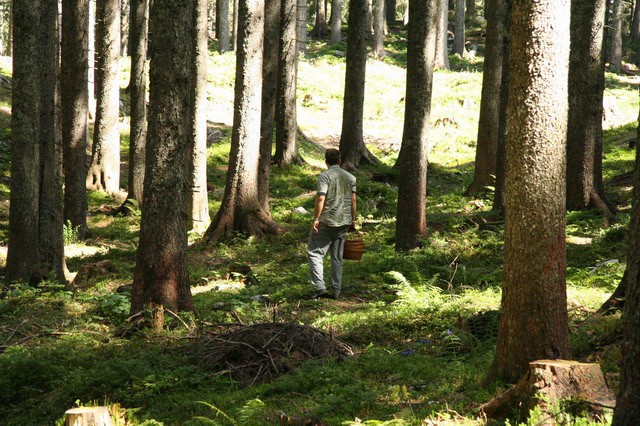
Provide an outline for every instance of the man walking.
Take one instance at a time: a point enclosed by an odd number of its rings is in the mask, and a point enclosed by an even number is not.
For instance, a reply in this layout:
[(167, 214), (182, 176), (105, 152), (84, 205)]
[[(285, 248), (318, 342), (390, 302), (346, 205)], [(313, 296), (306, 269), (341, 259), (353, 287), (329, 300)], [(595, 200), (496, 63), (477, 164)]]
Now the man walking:
[(311, 281), (314, 291), (311, 298), (315, 299), (319, 297), (331, 297), (326, 289), (323, 274), (323, 260), (328, 250), (331, 258), (331, 280), (334, 292), (333, 299), (339, 299), (342, 286), (342, 273), (343, 251), (347, 230), (354, 225), (356, 210), (356, 178), (351, 174), (340, 168), (341, 161), (339, 149), (327, 149), (325, 153), (325, 162), (328, 168), (319, 176), (314, 211), (313, 226), (309, 236), (308, 247), (308, 257), (310, 269)]

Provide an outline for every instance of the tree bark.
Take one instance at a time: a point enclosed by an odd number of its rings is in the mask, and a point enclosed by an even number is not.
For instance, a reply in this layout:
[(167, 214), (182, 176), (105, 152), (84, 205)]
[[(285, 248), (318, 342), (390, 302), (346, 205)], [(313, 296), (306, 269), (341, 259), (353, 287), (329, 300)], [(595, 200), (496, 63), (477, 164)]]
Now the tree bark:
[(437, 24), (436, 56), (434, 67), (437, 69), (442, 69), (449, 70), (450, 68), (448, 53), (447, 39), (448, 25), (448, 10), (449, 0), (439, 0), (439, 18)]
[(400, 251), (412, 249), (419, 245), (418, 238), (426, 234), (426, 216), (427, 158), (428, 133), (431, 105), (436, 36), (434, 29), (437, 19), (437, 0), (412, 0), (409, 7), (410, 13), (407, 46), (407, 79), (403, 138), (397, 164), (399, 172), (398, 185), (398, 196), (395, 250)]
[(119, 69), (120, 43), (120, 0), (97, 0), (96, 7), (96, 51), (98, 59), (96, 63), (97, 97), (96, 120), (94, 127), (94, 133), (92, 155), (92, 161), (88, 171), (86, 182), (88, 190), (103, 190), (112, 196), (120, 191), (120, 140), (119, 117)]
[(33, 282), (37, 277), (39, 253), (38, 247), (39, 235), (40, 153), (39, 139), (40, 135), (41, 97), (41, 72), (38, 59), (40, 54), (38, 27), (42, 5), (40, 0), (34, 0), (34, 3), (15, 2), (13, 10), (14, 18), (14, 37), (12, 103), (11, 125), (12, 129), (9, 231), (9, 241), (6, 271), (6, 283), (17, 281)]
[(508, 68), (508, 57), (503, 56), (505, 39), (507, 35), (507, 0), (488, 0), (490, 4), (487, 10), (491, 13), (487, 18), (486, 41), (486, 47), (479, 120), (475, 160), (474, 179), (466, 191), (467, 195), (475, 194), (483, 188), (494, 184), (496, 172), (498, 141), (502, 93), (501, 89), (503, 69)]
[(303, 160), (299, 153), (297, 145), (297, 122), (296, 103), (298, 51), (296, 41), (298, 27), (297, 22), (299, 9), (296, 0), (283, 0), (281, 6), (281, 28), (279, 46), (275, 123), (276, 127), (276, 147), (273, 162), (281, 166), (289, 164), (304, 164)]
[[(189, 119), (191, 112), (190, 100), (191, 66), (194, 57), (193, 46), (194, 33), (193, 24), (193, 6), (170, 0), (154, 0), (150, 10), (151, 26), (154, 30), (150, 42), (150, 53), (153, 58), (150, 70), (149, 123), (146, 162), (146, 170), (138, 252), (135, 269), (131, 305), (131, 315), (138, 314), (148, 307), (155, 311), (169, 309), (173, 311), (193, 309), (187, 270), (187, 208), (189, 196), (189, 141), (192, 128)], [(153, 329), (162, 328), (162, 322), (151, 319)]]
[[(605, 194), (599, 190), (604, 187), (602, 180), (602, 126), (604, 79), (604, 68), (603, 47), (606, 0), (597, 0), (587, 1), (573, 0), (571, 14), (571, 48), (569, 74), (569, 111), (567, 153), (567, 210), (583, 210), (594, 207), (601, 200), (606, 199)], [(606, 206), (608, 217), (613, 216)]]
[(562, 36), (569, 32), (570, 0), (540, 0), (536, 2), (514, 2), (511, 29), (512, 38), (510, 63), (511, 75), (507, 129), (505, 197), (505, 253), (501, 313), (495, 358), (487, 380), (500, 379), (513, 384), (527, 371), (529, 362), (538, 359), (569, 359), (569, 339), (566, 297), (565, 254), (565, 174), (567, 115), (567, 88), (569, 47), (568, 38)]
[(149, 4), (149, 0), (131, 0), (130, 26), (131, 50), (131, 74), (129, 86), (130, 90), (130, 144), (129, 148), (128, 199), (136, 200), (140, 205), (143, 201), (143, 193), (145, 169), (145, 159), (147, 128), (146, 88), (148, 77), (146, 62), (147, 55)]
[(611, 71), (616, 72), (620, 72), (622, 68), (622, 0), (612, 0), (609, 4), (609, 20), (607, 38), (607, 58)]
[(207, 67), (208, 51), (207, 28), (207, 0), (197, 0), (194, 5), (194, 19), (195, 35), (193, 43), (195, 56), (192, 66), (192, 113), (191, 120), (192, 124), (191, 145), (191, 195), (189, 199), (190, 214), (189, 215), (188, 230), (193, 230), (199, 233), (206, 231), (210, 222), (207, 186)]
[(229, 0), (217, 0), (219, 9), (219, 13), (217, 17), (217, 21), (219, 25), (219, 28), (217, 28), (219, 47), (220, 53), (224, 53), (230, 51), (230, 33), (229, 10)]
[[(96, 12), (96, 6), (97, 0), (88, 0), (89, 5), (88, 44), (88, 77), (89, 115), (89, 120), (95, 120), (96, 114), (96, 90), (98, 74), (96, 72), (96, 29), (97, 25)], [(91, 150), (91, 142), (89, 138), (87, 138), (88, 149)]]
[(343, 0), (332, 0), (331, 6), (330, 29), (330, 44), (334, 44), (340, 42), (342, 39), (341, 31), (342, 19), (341, 17)]
[(462, 57), (467, 57), (467, 54), (465, 46), (465, 0), (455, 0), (455, 35), (454, 42), (453, 51)]
[(305, 56), (307, 53), (307, 29), (306, 25), (307, 21), (307, 0), (297, 0), (297, 49), (300, 56)]
[(40, 126), (40, 168), (39, 233), (40, 268), (39, 275), (43, 277), (53, 274), (60, 283), (67, 283), (68, 270), (65, 262), (63, 231), (63, 211), (62, 136), (60, 127), (59, 78), (60, 41), (59, 36), (58, 1), (46, 1), (41, 5), (40, 28), (40, 51), (38, 60), (41, 64), (41, 100), (40, 111), (41, 115)]
[(316, 0), (316, 13), (315, 24), (313, 28), (310, 33), (311, 37), (319, 39), (324, 39), (328, 35), (330, 31), (329, 27), (327, 23), (325, 12), (326, 4), (326, 0)]
[(281, 13), (281, 1), (265, 1), (265, 7), (263, 57), (262, 82), (262, 95), (260, 141), (260, 154), (258, 170), (258, 197), (261, 208), (267, 212), (270, 212), (269, 199), (269, 189), (270, 169), (273, 144), (278, 72), (279, 48)]
[(396, 17), (397, 1), (395, 0), (385, 0), (386, 4), (385, 3), (386, 13), (386, 19), (388, 24), (394, 24), (396, 21)]
[(260, 140), (260, 121), (262, 97), (262, 81), (264, 0), (240, 0), (239, 9), (239, 43), (240, 49), (237, 54), (234, 112), (234, 123), (232, 133), (231, 149), (224, 196), (220, 208), (204, 236), (202, 241), (210, 243), (219, 241), (227, 232), (236, 231), (251, 235), (262, 235), (266, 233), (275, 233), (278, 229), (268, 212), (261, 208), (258, 193), (258, 171)]
[(233, 14), (232, 29), (231, 44), (232, 44), (231, 51), (237, 51), (238, 36), (238, 9), (239, 7), (238, 0), (233, 0)]
[(384, 18), (384, 6), (385, 0), (373, 0), (373, 35), (374, 33), (373, 51), (372, 53), (377, 57), (381, 58), (387, 55), (384, 47), (385, 23)]
[(340, 143), (340, 149), (343, 167), (348, 170), (353, 170), (359, 168), (361, 162), (372, 164), (378, 160), (366, 147), (364, 143), (363, 126), (366, 66), (367, 56), (367, 46), (366, 35), (368, 30), (366, 17), (368, 8), (367, 0), (350, 0), (348, 23), (349, 35), (347, 46), (345, 80), (345, 86), (342, 127)]
[(65, 222), (70, 222), (73, 227), (78, 229), (79, 238), (84, 238), (87, 232), (86, 212), (87, 214), (86, 183), (87, 170), (86, 165), (86, 151), (88, 139), (88, 85), (87, 81), (88, 45), (87, 33), (88, 26), (89, 0), (63, 0), (62, 18), (61, 65), (61, 95), (64, 162), (64, 214)]
[[(475, 18), (477, 13), (476, 6), (476, 1), (474, 0), (466, 0), (466, 13), (467, 17), (471, 18)], [(485, 4), (488, 0), (484, 0)]]
[(628, 426), (635, 425), (640, 417), (640, 365), (638, 361), (640, 357), (640, 145), (636, 143), (636, 156), (634, 180), (634, 189), (633, 204), (629, 229), (629, 241), (627, 261), (627, 281), (623, 317), (623, 342), (621, 350), (622, 356), (620, 364), (621, 378), (618, 390), (617, 401), (612, 426)]
[(131, 0), (119, 0), (120, 2), (120, 56), (124, 57), (129, 55), (130, 47), (130, 29), (129, 24), (130, 20), (129, 17), (131, 8), (130, 4)]
[(640, 2), (636, 1), (633, 10), (633, 14), (631, 23), (630, 34), (631, 40), (634, 41), (640, 39)]
[(511, 36), (511, 20), (512, 0), (505, 0), (504, 19), (504, 24), (502, 62), (502, 71), (500, 91), (500, 102), (498, 118), (498, 141), (496, 161), (496, 180), (494, 198), (492, 211), (504, 213), (504, 197), (506, 158), (507, 130), (507, 121), (509, 104), (510, 66)]

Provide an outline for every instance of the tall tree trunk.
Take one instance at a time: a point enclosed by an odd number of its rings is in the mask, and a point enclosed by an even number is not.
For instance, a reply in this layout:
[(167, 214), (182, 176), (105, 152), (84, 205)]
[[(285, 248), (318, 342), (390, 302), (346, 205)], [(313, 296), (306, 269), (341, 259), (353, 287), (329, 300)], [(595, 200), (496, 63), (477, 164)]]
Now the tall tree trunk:
[(611, 0), (609, 4), (609, 18), (607, 38), (607, 58), (612, 72), (620, 72), (622, 69), (622, 17), (622, 0)]
[[(97, 42), (96, 35), (97, 24), (96, 13), (96, 4), (98, 0), (88, 0), (89, 4), (88, 45), (88, 85), (89, 107), (89, 119), (94, 120), (96, 116), (96, 91), (98, 74), (96, 68), (97, 64), (96, 53), (96, 46)], [(91, 142), (89, 138), (87, 139), (88, 149), (91, 149)]]
[(128, 190), (127, 198), (135, 200), (141, 204), (143, 200), (143, 193), (145, 169), (145, 158), (147, 131), (146, 89), (148, 77), (146, 62), (147, 55), (149, 4), (149, 0), (131, 0), (130, 28), (131, 46), (131, 73), (129, 86), (130, 90), (130, 136), (129, 157)]
[[(466, 0), (466, 13), (467, 17), (471, 18), (475, 18), (477, 13), (476, 6), (476, 0)], [(483, 0), (486, 2), (489, 0)]]
[(385, 0), (386, 15), (386, 19), (388, 24), (392, 24), (396, 22), (396, 17), (397, 1), (395, 0)]
[(64, 163), (65, 188), (64, 197), (64, 214), (65, 222), (69, 221), (73, 227), (78, 229), (79, 238), (84, 238), (87, 232), (86, 214), (87, 210), (86, 187), (86, 151), (88, 139), (88, 85), (87, 81), (88, 45), (87, 33), (88, 26), (89, 0), (63, 0), (62, 17), (61, 72), (61, 95)]
[(506, 158), (507, 130), (507, 121), (509, 104), (510, 66), (511, 36), (511, 13), (513, 0), (504, 0), (503, 19), (504, 17), (504, 28), (502, 48), (502, 71), (500, 91), (500, 102), (498, 120), (498, 131), (496, 165), (496, 177), (495, 190), (492, 210), (495, 212), (500, 212), (504, 213), (504, 197)]
[(385, 22), (384, 19), (384, 4), (385, 0), (373, 0), (373, 31), (374, 35), (373, 50), (373, 54), (377, 57), (383, 58), (382, 57), (386, 56), (386, 52), (384, 48)]
[(237, 46), (238, 38), (237, 40), (238, 30), (238, 10), (239, 6), (238, 1), (240, 0), (233, 0), (233, 11), (232, 34), (231, 38), (232, 42), (232, 48), (231, 46), (232, 51), (237, 51)]
[[(603, 47), (606, 0), (593, 0), (589, 1), (573, 0), (571, 14), (571, 47), (569, 77), (569, 111), (567, 153), (567, 210), (582, 210), (592, 207), (601, 207), (605, 194), (599, 191), (603, 188), (602, 177), (602, 126), (604, 79), (604, 68)], [(611, 218), (613, 215), (605, 204), (606, 215)]]
[(14, 24), (14, 11), (13, 2), (12, 0), (8, 6), (9, 7), (8, 20), (7, 43), (7, 51), (11, 56), (13, 53), (13, 44)]
[(342, 39), (341, 29), (342, 21), (341, 14), (342, 16), (342, 10), (343, 0), (332, 0), (331, 6), (330, 29), (330, 43), (333, 44), (340, 42)]
[(340, 143), (340, 149), (343, 167), (349, 170), (358, 168), (361, 162), (372, 164), (377, 160), (373, 154), (369, 152), (364, 143), (363, 124), (367, 48), (366, 35), (368, 30), (366, 17), (368, 8), (367, 0), (350, 0), (348, 21), (349, 35), (347, 46), (345, 80), (345, 86), (342, 127)]
[(297, 49), (300, 56), (305, 56), (307, 52), (307, 11), (307, 0), (297, 0), (297, 14), (298, 12), (297, 23), (298, 26), (297, 31)]
[(640, 145), (636, 143), (636, 156), (634, 182), (634, 191), (633, 204), (629, 229), (629, 241), (626, 273), (627, 277), (624, 308), (622, 320), (623, 326), (622, 358), (620, 363), (621, 377), (612, 426), (630, 426), (635, 425), (640, 417), (640, 365), (638, 361), (640, 357)]
[(98, 58), (96, 70), (97, 82), (97, 98), (96, 119), (94, 130), (92, 161), (87, 174), (87, 190), (103, 190), (111, 195), (118, 194), (120, 187), (120, 140), (119, 117), (119, 81), (120, 31), (120, 5), (119, 0), (97, 0), (96, 9), (96, 51)]
[(60, 283), (66, 283), (68, 273), (64, 253), (63, 224), (63, 211), (62, 138), (60, 126), (59, 83), (59, 43), (58, 1), (44, 1), (41, 6), (40, 27), (41, 35), (39, 60), (41, 64), (41, 100), (40, 111), (41, 115), (40, 126), (40, 181), (39, 224), (40, 276), (45, 277), (52, 273)]
[(18, 281), (36, 281), (38, 277), (39, 241), (40, 148), (39, 141), (40, 136), (41, 98), (41, 73), (39, 59), (40, 50), (38, 29), (42, 5), (40, 0), (35, 0), (31, 3), (23, 2), (14, 2), (14, 36), (12, 103), (11, 125), (12, 129), (11, 154), (10, 209), (9, 222), (9, 241), (6, 271), (7, 283)]
[(465, 45), (465, 0), (455, 0), (455, 33), (453, 51), (458, 54), (463, 58), (467, 56)]
[(219, 24), (217, 28), (219, 45), (219, 49), (220, 53), (224, 53), (230, 51), (230, 39), (229, 4), (230, 0), (217, 0), (219, 9), (219, 13), (217, 19), (217, 21)]
[(324, 39), (328, 35), (330, 31), (329, 27), (327, 23), (325, 11), (326, 7), (326, 0), (316, 0), (316, 13), (315, 24), (313, 28), (310, 33), (310, 36), (316, 38), (320, 39)]
[(296, 0), (283, 0), (281, 4), (281, 28), (279, 46), (279, 58), (278, 67), (275, 122), (276, 128), (276, 147), (273, 162), (281, 166), (288, 164), (300, 164), (304, 163), (299, 153), (297, 145), (297, 125), (296, 102), (298, 52), (296, 44), (298, 9)]
[(139, 314), (147, 307), (152, 312), (151, 327), (159, 331), (164, 325), (163, 310), (193, 310), (187, 270), (187, 207), (189, 196), (189, 178), (190, 102), (191, 66), (193, 58), (193, 6), (170, 0), (154, 0), (150, 12), (153, 35), (150, 40), (150, 53), (153, 58), (150, 68), (149, 126), (146, 160), (147, 164), (145, 179), (139, 242), (134, 277), (131, 305), (131, 314)]
[(212, 40), (217, 38), (216, 31), (215, 26), (216, 28), (216, 6), (217, 0), (210, 0), (208, 4), (208, 10), (207, 14), (208, 18), (208, 37), (212, 39)]
[(397, 164), (399, 169), (398, 190), (398, 198), (395, 247), (397, 251), (407, 250), (417, 247), (419, 243), (418, 238), (426, 234), (426, 219), (427, 153), (429, 118), (430, 117), (436, 36), (434, 29), (437, 18), (437, 0), (411, 0), (408, 34), (407, 69), (407, 82), (403, 138)]
[(260, 156), (258, 170), (258, 196), (260, 205), (263, 210), (270, 213), (269, 198), (269, 189), (270, 169), (272, 152), (277, 88), (280, 32), (281, 14), (281, 1), (265, 1), (264, 37), (263, 50), (262, 91)]
[(207, 0), (196, 0), (194, 7), (194, 25), (195, 29), (194, 48), (195, 57), (192, 66), (192, 123), (192, 138), (191, 183), (190, 212), (189, 216), (188, 229), (202, 233), (206, 230), (210, 222), (207, 186), (207, 67), (208, 51), (207, 28)]
[(236, 231), (251, 235), (258, 235), (277, 232), (277, 227), (268, 212), (261, 208), (258, 191), (258, 172), (260, 141), (260, 121), (262, 97), (262, 81), (264, 0), (240, 0), (239, 9), (239, 41), (238, 46), (242, 48), (237, 53), (234, 111), (234, 123), (232, 133), (231, 149), (224, 196), (220, 208), (203, 238), (204, 242), (216, 242), (228, 232)]
[(632, 41), (637, 41), (640, 37), (640, 2), (636, 0), (633, 8), (633, 12), (630, 29), (630, 36)]
[(466, 192), (469, 195), (474, 194), (483, 188), (493, 184), (496, 174), (496, 168), (499, 128), (500, 107), (502, 96), (501, 90), (503, 69), (508, 67), (508, 57), (503, 56), (505, 38), (507, 34), (506, 30), (507, 10), (507, 0), (487, 0), (491, 3), (488, 9), (490, 14), (487, 18), (486, 39), (486, 48), (479, 119), (475, 161), (474, 178)]
[(556, 359), (569, 357), (569, 342), (565, 268), (565, 151), (567, 123), (567, 89), (569, 46), (568, 38), (570, 6), (569, 0), (514, 1), (511, 31), (512, 37), (510, 65), (511, 75), (509, 102), (506, 181), (505, 186), (505, 253), (501, 313), (496, 352), (489, 378), (514, 383), (527, 371), (529, 362), (538, 359)]
[(120, 56), (124, 57), (125, 56), (129, 55), (130, 48), (129, 47), (130, 36), (129, 17), (131, 8), (130, 4), (131, 0), (119, 0), (121, 9), (120, 14)]
[(448, 28), (448, 10), (449, 0), (439, 0), (439, 19), (437, 23), (436, 57), (434, 65), (436, 69), (450, 69), (448, 54), (447, 38)]

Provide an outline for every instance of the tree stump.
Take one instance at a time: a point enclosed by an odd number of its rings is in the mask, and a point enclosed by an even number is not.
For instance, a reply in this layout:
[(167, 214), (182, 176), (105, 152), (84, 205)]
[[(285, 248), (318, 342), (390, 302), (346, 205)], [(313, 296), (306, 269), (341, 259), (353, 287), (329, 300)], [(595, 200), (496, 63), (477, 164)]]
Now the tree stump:
[(99, 407), (79, 407), (68, 410), (65, 413), (65, 426), (114, 426), (107, 407), (101, 406)]
[(592, 413), (600, 413), (606, 408), (613, 408), (615, 404), (615, 398), (613, 393), (608, 387), (598, 364), (590, 364), (564, 360), (538, 360), (530, 363), (528, 372), (521, 381), (501, 395), (482, 405), (480, 409), (488, 418), (505, 418), (517, 411), (524, 415), (536, 406), (540, 406), (544, 412), (548, 412), (554, 404), (563, 400), (572, 400), (584, 402)]

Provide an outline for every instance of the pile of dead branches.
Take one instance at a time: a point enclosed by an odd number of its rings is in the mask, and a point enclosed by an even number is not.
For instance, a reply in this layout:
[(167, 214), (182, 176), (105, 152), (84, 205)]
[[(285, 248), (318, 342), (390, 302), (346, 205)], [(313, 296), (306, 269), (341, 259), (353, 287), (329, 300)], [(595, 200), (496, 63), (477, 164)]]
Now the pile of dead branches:
[(238, 325), (223, 333), (209, 333), (195, 338), (185, 349), (187, 353), (209, 368), (222, 374), (229, 374), (236, 380), (248, 386), (269, 380), (292, 370), (307, 360), (328, 357), (345, 357), (354, 355), (351, 346), (327, 333), (312, 327), (291, 323), (263, 323), (252, 325)]

